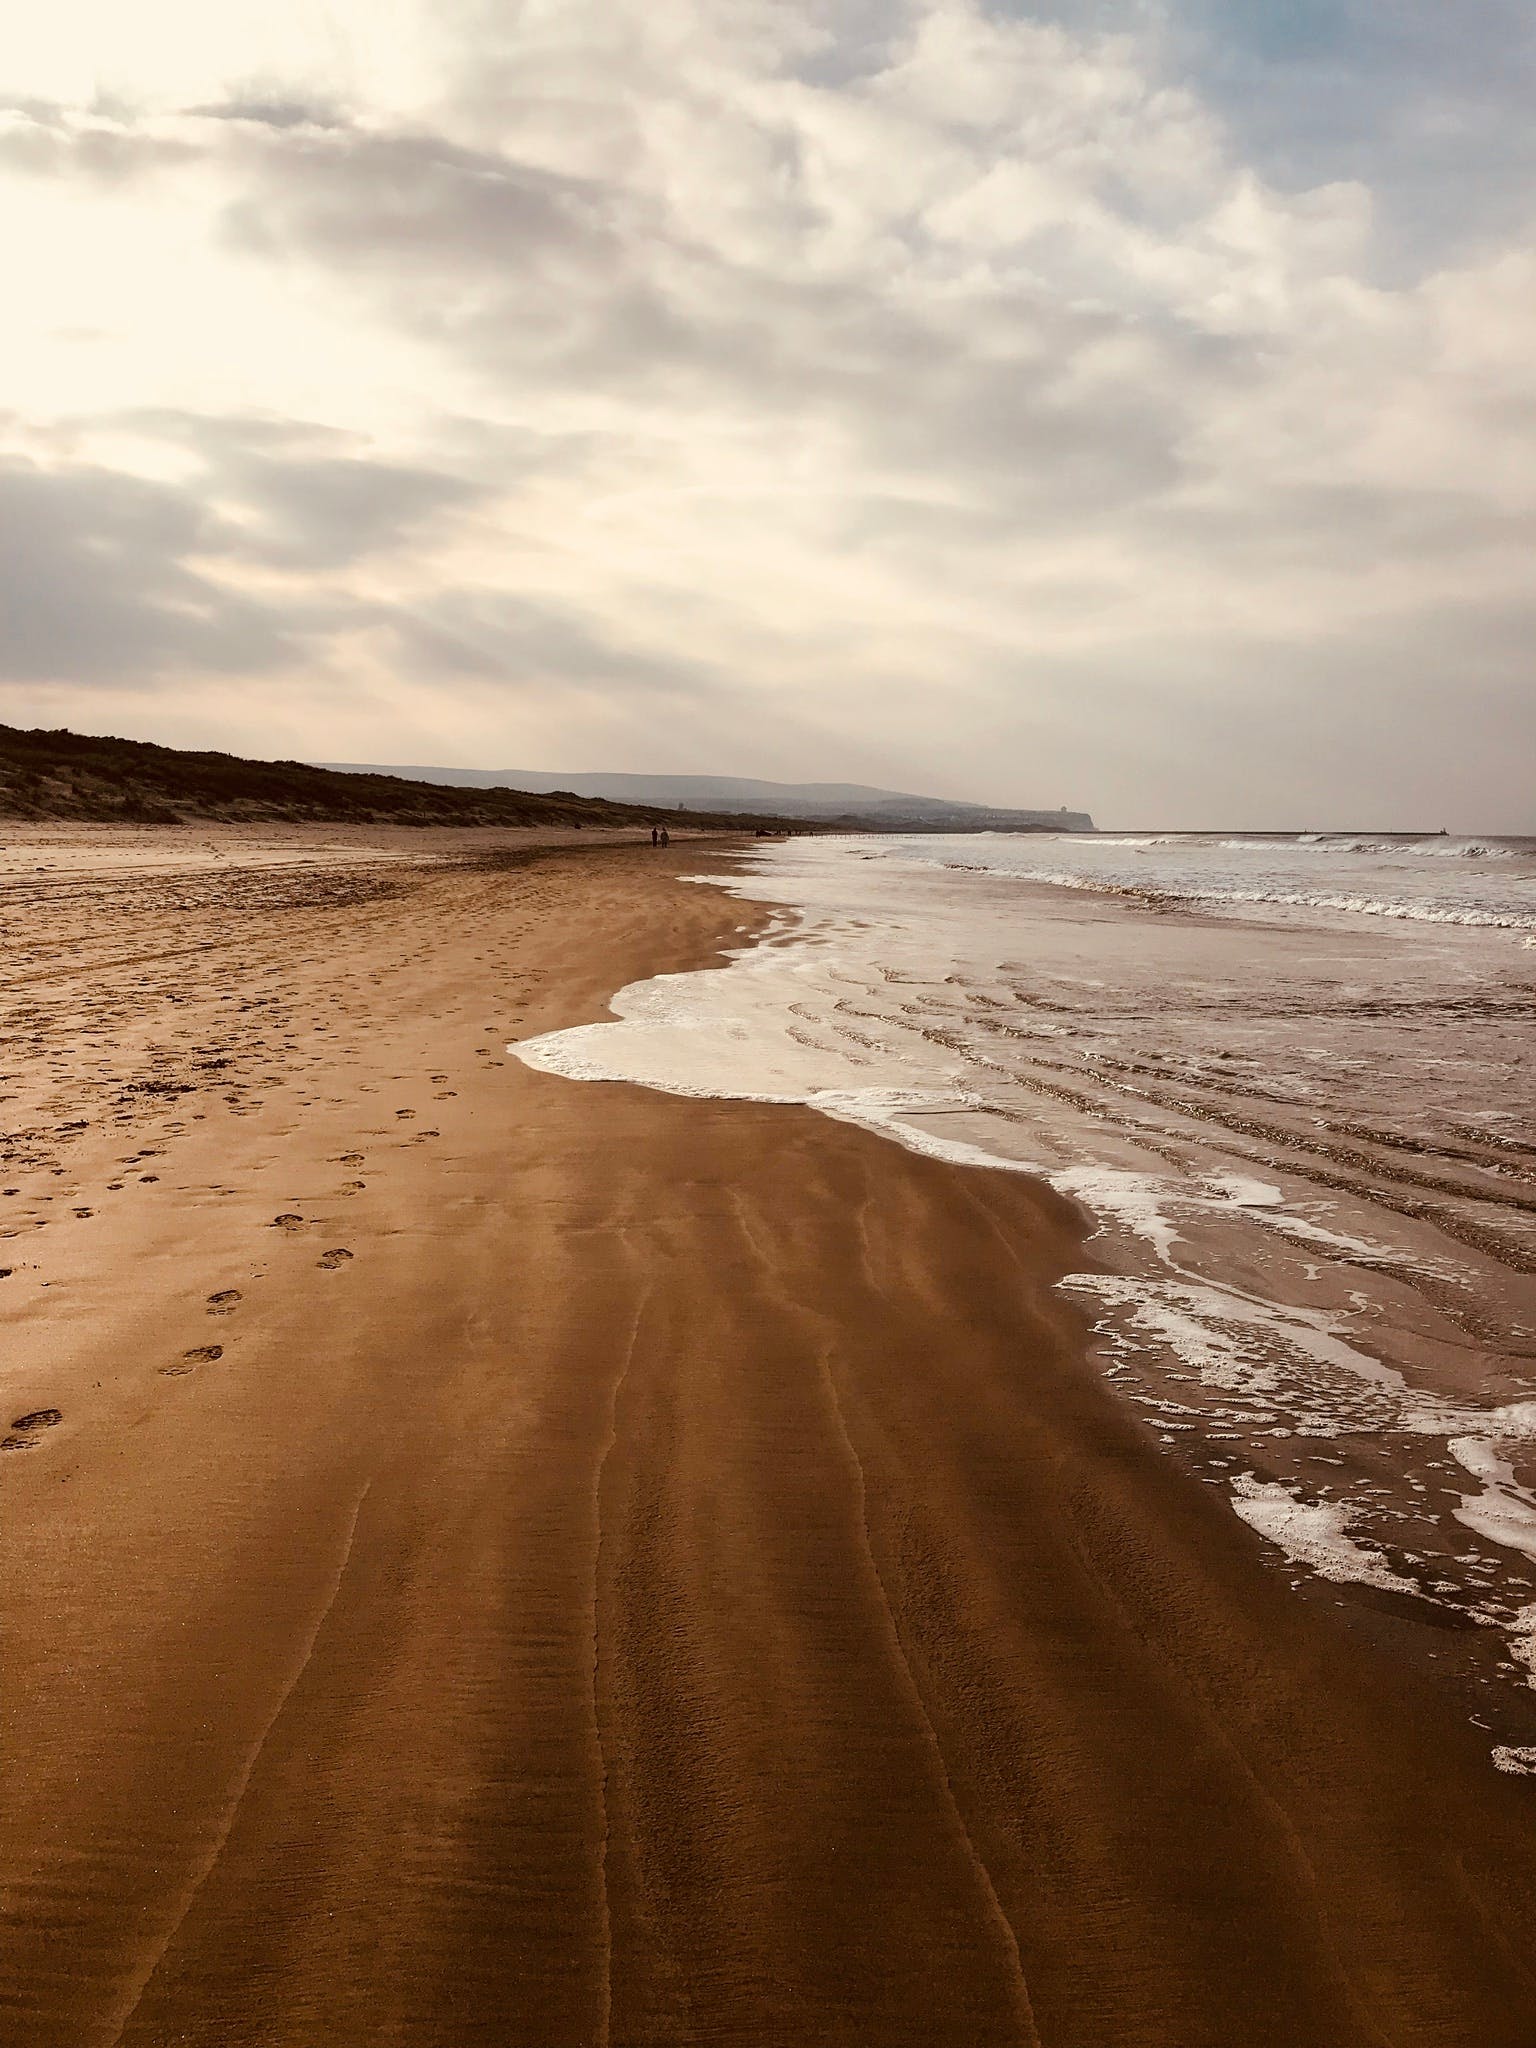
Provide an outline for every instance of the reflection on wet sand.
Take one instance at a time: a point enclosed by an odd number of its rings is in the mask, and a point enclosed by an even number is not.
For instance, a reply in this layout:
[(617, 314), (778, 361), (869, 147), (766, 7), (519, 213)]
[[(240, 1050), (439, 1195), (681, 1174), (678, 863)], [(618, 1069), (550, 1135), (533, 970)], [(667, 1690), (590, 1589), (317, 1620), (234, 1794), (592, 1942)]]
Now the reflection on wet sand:
[[(1093, 1270), (1063, 1283), (1093, 1320), (1100, 1357), (1173, 1454), (1221, 1487), (1313, 1597), (1348, 1598), (1413, 1655), (1455, 1670), (1505, 1769), (1527, 1767), (1536, 1721), (1536, 1125), (1525, 1055), (1536, 1010), (1536, 959), (1509, 907), (1536, 861), (1520, 844), (1484, 893), (1419, 851), (1262, 854), (1269, 898), (1253, 901), (1253, 859), (1221, 846), (1205, 896), (1195, 888), (1200, 848), (1179, 842), (1169, 874), (1114, 887), (1101, 847), (1051, 884), (1035, 879), (1071, 857), (1070, 842), (805, 843), (758, 857), (740, 892), (785, 906), (777, 931), (726, 969), (627, 989), (614, 1005), (621, 1020), (519, 1048), (526, 1059), (568, 1073), (635, 1079), (683, 1092), (805, 1101), (929, 1153), (1040, 1172), (1094, 1215)], [(1283, 861), (1314, 861), (1318, 895), (1400, 905), (1388, 914), (1295, 901)]]

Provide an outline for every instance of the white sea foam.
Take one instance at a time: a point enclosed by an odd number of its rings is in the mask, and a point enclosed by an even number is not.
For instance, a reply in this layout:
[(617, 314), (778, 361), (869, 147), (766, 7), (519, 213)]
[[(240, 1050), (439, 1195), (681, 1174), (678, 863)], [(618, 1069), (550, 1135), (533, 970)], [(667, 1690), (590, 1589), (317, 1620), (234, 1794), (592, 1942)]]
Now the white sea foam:
[(1041, 866), (1016, 871), (1020, 878), (1044, 885), (1101, 894), (1164, 899), (1175, 896), (1191, 904), (1218, 908), (1269, 907), (1331, 912), (1491, 930), (1536, 932), (1536, 913), (1514, 904), (1484, 905), (1398, 897), (1355, 891), (1214, 883), (1176, 887), (1149, 876), (1114, 877)]
[(1490, 907), (1398, 898), (1335, 890), (1231, 889), (1205, 891), (1197, 900), (1215, 903), (1268, 905), (1323, 910), (1495, 930), (1536, 930), (1536, 915), (1517, 907)]
[(1512, 1617), (1509, 1626), (1509, 1642), (1512, 1655), (1527, 1667), (1529, 1684), (1536, 1688), (1536, 1602), (1524, 1607)]
[[(954, 843), (912, 852), (904, 841), (905, 856), (944, 865), (970, 859), (981, 868), (1052, 886), (1099, 893), (1178, 900), (1215, 909), (1317, 912), (1494, 930), (1536, 931), (1536, 909), (1522, 884), (1536, 880), (1536, 839), (1398, 839), (1329, 835), (1205, 838), (1194, 835), (1058, 835), (1042, 839), (969, 841), (964, 853)], [(1115, 857), (1126, 850), (1142, 856), (1129, 865)], [(1322, 884), (1317, 871), (1324, 864), (1333, 871)]]
[[(1396, 1419), (1400, 1407), (1417, 1400), (1402, 1374), (1346, 1340), (1326, 1314), (1265, 1301), (1229, 1285), (1194, 1280), (1170, 1258), (1168, 1262), (1178, 1279), (1117, 1279), (1094, 1275), (1074, 1276), (1062, 1284), (1097, 1294), (1105, 1302), (1133, 1308), (1136, 1318), (1157, 1332), (1183, 1362), (1204, 1375), (1210, 1359), (1266, 1357), (1304, 1362), (1324, 1375), (1336, 1375), (1351, 1388), (1351, 1408), (1324, 1416), (1327, 1405), (1320, 1396), (1328, 1381), (1315, 1371), (1308, 1375), (1310, 1430), (1323, 1435), (1353, 1426), (1362, 1387), (1373, 1391), (1378, 1405), (1372, 1408), (1373, 1420)], [(1199, 1339), (1181, 1336), (1179, 1331), (1200, 1332)], [(1378, 1404), (1383, 1396), (1391, 1406), (1384, 1413)], [(1217, 1376), (1210, 1384), (1228, 1384)], [(1460, 1419), (1466, 1411), (1450, 1411)]]
[(1303, 835), (1281, 839), (1230, 839), (1220, 842), (1225, 849), (1245, 851), (1258, 847), (1282, 850), (1292, 847), (1312, 848), (1325, 855), (1353, 854), (1383, 858), (1521, 859), (1529, 842), (1492, 838), (1478, 839), (1450, 836), (1376, 838), (1341, 835)]
[(1333, 1582), (1357, 1582), (1383, 1590), (1418, 1594), (1419, 1588), (1408, 1578), (1392, 1570), (1380, 1553), (1364, 1549), (1348, 1533), (1358, 1514), (1348, 1504), (1303, 1501), (1276, 1482), (1261, 1482), (1249, 1474), (1240, 1476), (1233, 1484), (1233, 1504), (1238, 1515), (1294, 1562)]
[(1454, 1512), (1459, 1521), (1487, 1540), (1536, 1561), (1536, 1496), (1518, 1483), (1512, 1466), (1499, 1455), (1496, 1442), (1490, 1438), (1465, 1436), (1449, 1439), (1448, 1448), (1457, 1461), (1472, 1477), (1482, 1482), (1482, 1491), (1476, 1495), (1462, 1497)]
[(1277, 1186), (1248, 1176), (1228, 1173), (1206, 1177), (1204, 1185), (1237, 1206), (1247, 1209), (1263, 1209), (1280, 1206), (1285, 1199), (1283, 1190)]
[[(528, 1041), (508, 1048), (527, 1064), (583, 1079), (635, 1082), (680, 1094), (802, 1105), (966, 1167), (1034, 1173), (1080, 1204), (1096, 1225), (1092, 1256), (1107, 1270), (1064, 1282), (1090, 1308), (1107, 1371), (1193, 1457), (1208, 1455), (1229, 1485), (1236, 1445), (1247, 1453), (1242, 1509), (1324, 1575), (1413, 1591), (1413, 1582), (1349, 1533), (1360, 1511), (1355, 1497), (1396, 1469), (1397, 1511), (1417, 1553), (1434, 1553), (1438, 1585), (1526, 1662), (1516, 1567), (1507, 1598), (1493, 1600), (1483, 1551), (1449, 1530), (1448, 1467), (1475, 1481), (1454, 1529), (1470, 1532), (1496, 1559), (1536, 1562), (1536, 1501), (1518, 1484), (1511, 1448), (1536, 1432), (1536, 1402), (1444, 1398), (1409, 1369), (1395, 1318), (1413, 1314), (1419, 1283), (1485, 1297), (1469, 1284), (1462, 1248), (1427, 1226), (1386, 1238), (1400, 1218), (1336, 1189), (1319, 1222), (1315, 1183), (1296, 1180), (1284, 1143), (1266, 1151), (1201, 1112), (1260, 1096), (1254, 1129), (1288, 1117), (1305, 1162), (1314, 1132), (1339, 1113), (1389, 1127), (1406, 1105), (1415, 1146), (1435, 1119), (1464, 1137), (1471, 1104), (1501, 1102), (1501, 1116), (1528, 1113), (1525, 1012), (1499, 1037), (1496, 1004), (1475, 1036), (1424, 1035), (1445, 992), (1490, 1004), (1520, 972), (1495, 939), (1466, 928), (1499, 907), (1479, 863), (1419, 862), (1416, 900), (1443, 930), (1398, 940), (1378, 932), (1367, 955), (1316, 917), (1277, 908), (1282, 925), (1142, 917), (1139, 902), (1195, 901), (1262, 865), (1272, 907), (1309, 861), (1317, 878), (1331, 858), (1357, 871), (1407, 868), (1400, 855), (1342, 854), (1323, 843), (1051, 840), (1051, 867), (1025, 841), (818, 840), (765, 850), (728, 883), (741, 896), (777, 906), (767, 937), (729, 957), (724, 968), (637, 984), (614, 998), (615, 1021)], [(1368, 1292), (1346, 1284), (1364, 1265), (1389, 1278)]]
[[(1112, 1351), (1121, 1352), (1138, 1337), (1168, 1350), (1197, 1374), (1203, 1385), (1228, 1392), (1269, 1397), (1280, 1384), (1278, 1363), (1253, 1341), (1253, 1331), (1239, 1320), (1212, 1313), (1212, 1305), (1202, 1289), (1101, 1275), (1074, 1275), (1062, 1284), (1074, 1293), (1123, 1312), (1124, 1336), (1100, 1328)], [(1155, 1397), (1146, 1397), (1147, 1405), (1160, 1406)]]
[(1401, 1251), (1371, 1240), (1333, 1230), (1299, 1214), (1283, 1213), (1267, 1219), (1276, 1230), (1293, 1239), (1326, 1247), (1349, 1258), (1374, 1265), (1395, 1266), (1418, 1271), (1430, 1270), (1425, 1261), (1413, 1259)]
[(1509, 845), (1483, 842), (1465, 842), (1440, 845), (1419, 845), (1412, 850), (1418, 855), (1445, 858), (1470, 859), (1514, 859), (1519, 857), (1518, 851)]

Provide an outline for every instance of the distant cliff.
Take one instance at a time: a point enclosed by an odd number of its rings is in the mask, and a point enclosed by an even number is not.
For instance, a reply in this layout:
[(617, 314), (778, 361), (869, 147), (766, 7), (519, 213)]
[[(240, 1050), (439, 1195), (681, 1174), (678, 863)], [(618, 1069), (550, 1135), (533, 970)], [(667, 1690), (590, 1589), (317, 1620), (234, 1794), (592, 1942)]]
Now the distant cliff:
[(385, 768), (331, 762), (327, 767), (349, 774), (398, 776), (455, 787), (536, 792), (567, 791), (586, 798), (740, 815), (772, 814), (818, 824), (857, 826), (887, 830), (1040, 832), (1095, 830), (1091, 817), (1085, 812), (1027, 810), (977, 804), (845, 783), (785, 783), (753, 778), (460, 769), (418, 765)]

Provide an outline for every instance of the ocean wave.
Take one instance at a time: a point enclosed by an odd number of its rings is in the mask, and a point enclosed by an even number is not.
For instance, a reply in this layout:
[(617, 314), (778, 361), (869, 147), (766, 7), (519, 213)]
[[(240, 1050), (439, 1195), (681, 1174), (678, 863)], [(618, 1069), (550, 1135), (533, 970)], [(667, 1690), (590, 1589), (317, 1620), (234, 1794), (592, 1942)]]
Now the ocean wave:
[(1372, 856), (1399, 856), (1475, 860), (1510, 860), (1536, 857), (1536, 846), (1529, 842), (1505, 841), (1490, 839), (1436, 839), (1424, 840), (1341, 839), (1316, 842), (1322, 851)]
[(1288, 852), (1299, 847), (1316, 847), (1329, 852), (1338, 850), (1337, 846), (1314, 835), (1302, 835), (1295, 837), (1261, 837), (1225, 838), (1203, 842), (1214, 848), (1247, 853), (1269, 851)]
[(1517, 910), (1365, 896), (1343, 891), (1272, 891), (1259, 890), (1211, 892), (1194, 900), (1267, 903), (1291, 907), (1322, 909), (1466, 927), (1536, 931), (1536, 915)]
[[(1536, 840), (1498, 837), (1378, 837), (1332, 834), (1300, 834), (1293, 837), (1231, 837), (1205, 842), (1223, 850), (1251, 853), (1262, 851), (1304, 851), (1329, 856), (1419, 857), (1466, 860), (1536, 860)], [(1098, 844), (1163, 844), (1169, 841), (1099, 840)]]
[(1469, 841), (1463, 844), (1437, 845), (1417, 845), (1412, 850), (1415, 854), (1441, 858), (1479, 859), (1513, 859), (1532, 856), (1536, 849), (1508, 844), (1496, 844), (1491, 842)]
[(1338, 890), (1299, 890), (1280, 887), (1200, 886), (1170, 879), (1156, 883), (1041, 868), (1015, 871), (1021, 879), (1047, 885), (1150, 902), (1181, 902), (1218, 905), (1259, 905), (1332, 911), (1472, 928), (1536, 932), (1536, 913), (1509, 906), (1485, 906), (1396, 898)]

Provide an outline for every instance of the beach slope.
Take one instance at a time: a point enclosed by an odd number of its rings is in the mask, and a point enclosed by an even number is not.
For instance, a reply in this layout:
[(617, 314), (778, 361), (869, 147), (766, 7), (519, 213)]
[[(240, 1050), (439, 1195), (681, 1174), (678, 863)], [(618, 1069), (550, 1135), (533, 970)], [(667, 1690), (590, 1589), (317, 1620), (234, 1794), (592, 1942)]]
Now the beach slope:
[(120, 833), (9, 850), (6, 977), (5, 1410), (0, 2038), (33, 2048), (355, 2048), (579, 2048), (741, 2042), (834, 2048), (1229, 2048), (1526, 2048), (1536, 2034), (1536, 1852), (1528, 1783), (1495, 1774), (1474, 1729), (1275, 1572), (1256, 1536), (1168, 1458), (1098, 1376), (1053, 1279), (1088, 1262), (1078, 1214), (1022, 1175), (949, 1167), (800, 1109), (698, 1101), (544, 1076), (505, 1057), (508, 1039), (602, 1017), (609, 993), (638, 976), (707, 964), (751, 912), (677, 878), (701, 863), (696, 849), (373, 840)]

